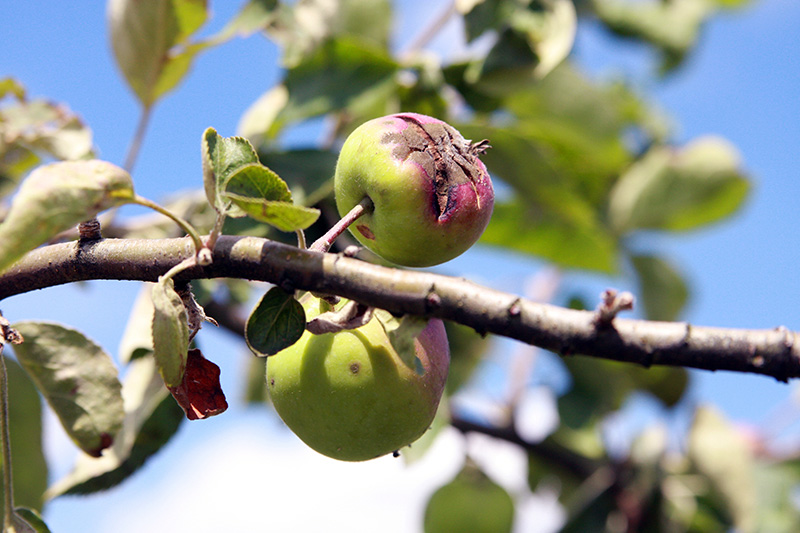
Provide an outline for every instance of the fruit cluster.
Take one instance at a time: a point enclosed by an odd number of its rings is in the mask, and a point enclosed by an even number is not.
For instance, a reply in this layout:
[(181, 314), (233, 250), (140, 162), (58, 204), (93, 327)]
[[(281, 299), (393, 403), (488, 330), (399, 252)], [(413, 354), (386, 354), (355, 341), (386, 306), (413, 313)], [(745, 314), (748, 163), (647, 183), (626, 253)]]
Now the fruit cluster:
[[(268, 359), (266, 383), (276, 411), (301, 440), (320, 453), (340, 460), (363, 461), (394, 452), (418, 439), (431, 425), (442, 395), (451, 359), (443, 321), (432, 318), (413, 342), (418, 368), (413, 368), (397, 354), (384, 325), (375, 315), (359, 327), (316, 335), (306, 330), (298, 342)], [(386, 260), (405, 266), (428, 266), (444, 262), (464, 252), (480, 237), (491, 216), (494, 194), (490, 178), (478, 156), (489, 146), (486, 141), (473, 144), (448, 124), (424, 115), (404, 113), (371, 120), (353, 131), (342, 147), (335, 174), (335, 193), (338, 210), (343, 217), (359, 208), (351, 232), (365, 246)], [(341, 307), (344, 301), (334, 307), (325, 300), (306, 293), (301, 300), (308, 321)]]

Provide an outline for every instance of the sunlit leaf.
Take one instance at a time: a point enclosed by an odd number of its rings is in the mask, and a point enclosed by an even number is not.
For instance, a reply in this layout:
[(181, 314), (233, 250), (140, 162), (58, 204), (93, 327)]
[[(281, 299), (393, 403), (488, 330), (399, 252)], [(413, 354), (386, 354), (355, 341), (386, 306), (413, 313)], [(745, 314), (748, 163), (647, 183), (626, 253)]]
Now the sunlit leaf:
[(283, 52), (282, 63), (288, 68), (295, 67), (312, 55), (329, 40), (345, 36), (357, 39), (383, 49), (387, 49), (392, 20), (391, 15), (392, 5), (389, 0), (371, 0), (367, 2), (360, 0), (340, 0), (333, 2), (322, 0), (304, 0), (294, 3), (281, 3), (272, 22), (267, 26), (267, 34), (281, 45)]
[(205, 22), (208, 14), (206, 0), (156, 0), (144, 2), (132, 0), (110, 0), (108, 4), (108, 16), (112, 47), (116, 61), (130, 87), (145, 107), (149, 107), (161, 96), (175, 87), (188, 70), (194, 55), (202, 49), (202, 45), (189, 45), (188, 40)]
[(47, 498), (53, 498), (62, 494), (87, 494), (108, 489), (123, 481), (142, 467), (147, 460), (169, 441), (185, 418), (183, 412), (165, 388), (153, 358), (146, 357), (134, 360), (129, 365), (122, 389), (125, 406), (125, 416), (122, 429), (113, 446), (97, 459), (84, 455), (79, 456), (72, 471), (47, 490)]
[(278, 287), (273, 287), (263, 296), (251, 314), (246, 325), (245, 336), (248, 345), (255, 355), (262, 357), (273, 355), (295, 343), (302, 335), (305, 329), (305, 313), (301, 304), (289, 293)]
[(284, 232), (291, 232), (307, 228), (319, 218), (320, 214), (319, 209), (306, 207), (283, 201), (271, 201), (258, 198), (245, 197), (230, 193), (225, 196), (245, 214), (257, 220), (267, 223)]
[(3, 133), (3, 137), (0, 141), (0, 158), (5, 166), (9, 164), (15, 150), (30, 149), (43, 156), (49, 156), (57, 159), (72, 160), (90, 157), (92, 153), (92, 133), (80, 117), (63, 104), (43, 99), (14, 101), (0, 109), (0, 129)]
[(749, 192), (749, 182), (739, 168), (740, 164), (738, 152), (728, 142), (716, 137), (698, 138), (677, 151), (663, 146), (655, 146), (629, 169), (616, 184), (611, 194), (609, 211), (612, 225), (620, 233), (640, 229), (657, 229), (679, 231), (698, 228), (728, 217), (741, 207)]
[(292, 198), (287, 185), (277, 174), (258, 163), (243, 166), (231, 174), (225, 181), (225, 194), (231, 193), (240, 197), (256, 198), (271, 201), (289, 202)]
[(640, 289), (639, 299), (644, 309), (646, 317), (651, 320), (673, 321), (678, 319), (689, 297), (689, 288), (678, 270), (664, 259), (653, 255), (635, 255), (631, 257), (631, 261), (639, 277)]
[(490, 95), (505, 95), (525, 87), (546, 76), (567, 57), (573, 46), (577, 23), (575, 9), (572, 0), (544, 0), (528, 5), (515, 2), (486, 2), (476, 6), (495, 5), (502, 11), (494, 13), (499, 20), (493, 23), (498, 32), (497, 40), (483, 59), (475, 62), (466, 72), (466, 78), (480, 90)]
[(174, 281), (170, 278), (160, 278), (158, 283), (153, 285), (151, 294), (154, 310), (152, 326), (153, 354), (160, 372), (167, 386), (178, 386), (182, 381), (185, 369), (189, 340), (189, 330), (186, 311), (181, 299), (174, 288)]
[(639, 2), (627, 0), (593, 0), (591, 4), (599, 18), (603, 22), (613, 31), (621, 35), (640, 39), (656, 47), (662, 54), (661, 71), (666, 72), (680, 65), (688, 52), (695, 46), (703, 23), (713, 11), (712, 2), (702, 1), (686, 1), (664, 2), (650, 0)]
[(230, 202), (223, 195), (227, 181), (236, 171), (248, 165), (258, 164), (258, 156), (248, 140), (240, 137), (222, 137), (214, 129), (209, 127), (204, 131), (201, 144), (203, 176), (205, 192), (209, 202), (218, 212), (227, 213), (230, 209)]
[(105, 210), (129, 202), (134, 196), (131, 177), (126, 171), (110, 163), (97, 160), (59, 162), (39, 167), (24, 180), (5, 219), (0, 226), (0, 272), (4, 271), (29, 251), (46, 242), (58, 234), (71, 228)]
[(79, 332), (54, 323), (34, 322), (21, 322), (13, 325), (23, 336), (26, 341), (14, 347), (17, 358), (36, 384), (58, 417), (70, 438), (87, 454), (97, 457), (114, 442), (115, 437), (122, 425), (124, 414), (118, 372), (109, 355), (100, 347)]

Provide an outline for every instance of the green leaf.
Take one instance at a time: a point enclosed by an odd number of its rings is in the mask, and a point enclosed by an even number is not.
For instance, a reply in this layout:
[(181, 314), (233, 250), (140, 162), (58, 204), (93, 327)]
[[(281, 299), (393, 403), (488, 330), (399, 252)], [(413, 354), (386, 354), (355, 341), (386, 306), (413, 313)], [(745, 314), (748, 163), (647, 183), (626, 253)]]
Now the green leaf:
[(312, 55), (288, 72), (284, 83), (289, 95), (286, 105), (281, 111), (267, 133), (268, 138), (274, 136), (284, 125), (346, 108), (360, 97), (382, 83), (391, 81), (399, 67), (386, 50), (351, 37), (342, 37), (325, 43)]
[(28, 252), (60, 233), (67, 230), (107, 209), (127, 203), (134, 197), (133, 187), (130, 175), (122, 169), (110, 163), (97, 160), (59, 162), (39, 167), (24, 180), (5, 219), (0, 226), (0, 272), (4, 271)]
[(688, 455), (696, 469), (709, 479), (733, 519), (735, 528), (739, 531), (753, 531), (757, 509), (754, 479), (754, 460), (751, 449), (743, 436), (713, 408), (705, 407), (697, 410), (689, 435)]
[(652, 45), (663, 53), (661, 72), (667, 72), (680, 65), (688, 52), (696, 45), (702, 25), (715, 9), (711, 1), (674, 1), (670, 2), (650, 1), (640, 2), (628, 0), (592, 0), (591, 4), (599, 19), (610, 29), (620, 35), (640, 39)]
[(141, 468), (149, 458), (162, 448), (177, 431), (185, 417), (183, 412), (164, 386), (153, 358), (141, 358), (130, 362), (121, 393), (125, 399), (126, 411), (122, 429), (113, 446), (98, 460), (84, 455), (79, 456), (72, 471), (47, 490), (47, 498), (53, 498), (62, 494), (87, 494), (105, 490), (117, 485)]
[[(8, 380), (9, 424), (10, 441), (13, 461), (14, 491), (15, 504), (25, 507), (41, 510), (43, 503), (43, 494), (47, 487), (48, 467), (44, 454), (42, 442), (42, 408), (39, 393), (27, 373), (13, 360), (5, 356), (5, 362)], [(3, 494), (3, 489), (0, 485), (0, 498)], [(4, 512), (0, 507), (0, 520)]]
[(11, 77), (7, 77), (3, 78), (0, 78), (0, 100), (10, 94), (20, 101), (24, 100), (26, 95), (25, 87), (17, 80)]
[(122, 425), (124, 414), (118, 372), (109, 355), (100, 347), (79, 332), (54, 323), (36, 322), (21, 322), (13, 325), (25, 339), (24, 343), (14, 346), (18, 360), (32, 378), (58, 417), (70, 438), (85, 452), (94, 457), (99, 457), (103, 450), (111, 446)]
[(640, 289), (640, 299), (644, 309), (646, 318), (651, 320), (674, 321), (678, 319), (687, 302), (689, 295), (689, 289), (678, 270), (665, 259), (651, 255), (633, 255), (630, 259), (639, 277)]
[(144, 107), (151, 107), (158, 98), (175, 87), (187, 71), (195, 55), (203, 49), (203, 45), (188, 45), (187, 40), (205, 23), (208, 14), (206, 0), (155, 0), (144, 2), (133, 0), (110, 0), (108, 7), (108, 19), (114, 56), (126, 80)]
[(375, 308), (374, 315), (384, 329), (392, 346), (400, 358), (409, 368), (413, 369), (420, 375), (424, 374), (424, 370), (419, 359), (416, 355), (415, 341), (428, 324), (428, 318), (409, 315), (398, 318), (387, 311)]
[(170, 387), (175, 387), (181, 383), (185, 369), (189, 340), (189, 330), (186, 311), (180, 297), (174, 289), (173, 279), (160, 277), (158, 283), (153, 285), (151, 296), (154, 307), (154, 312), (152, 325), (153, 353), (155, 360), (165, 384)]
[(37, 511), (28, 508), (20, 507), (16, 507), (14, 510), (17, 518), (24, 520), (24, 526), (21, 528), (17, 528), (16, 533), (21, 533), (26, 530), (36, 533), (52, 533)]
[(306, 318), (304, 309), (292, 294), (288, 293), (279, 287), (272, 287), (261, 299), (247, 321), (245, 332), (245, 339), (249, 347), (254, 354), (260, 357), (273, 355), (294, 344), (302, 335), (305, 329)]
[(248, 197), (272, 201), (289, 202), (293, 199), (287, 185), (277, 174), (259, 163), (255, 163), (241, 167), (231, 174), (224, 183), (225, 195), (231, 193), (241, 197)]
[(735, 148), (726, 141), (715, 137), (704, 137), (696, 140), (676, 151), (664, 146), (654, 146), (619, 179), (611, 193), (609, 212), (611, 224), (617, 232), (622, 233), (639, 229), (655, 229), (681, 231), (698, 228), (721, 220), (731, 215), (741, 207), (749, 192), (749, 182), (739, 169), (739, 156)]
[(572, 384), (570, 390), (560, 398), (558, 404), (562, 422), (572, 428), (579, 428), (595, 422), (607, 414), (620, 408), (627, 399), (636, 391), (649, 392), (668, 406), (673, 406), (680, 400), (688, 386), (688, 375), (684, 368), (660, 367), (643, 368), (628, 364), (588, 357), (567, 357), (562, 360), (572, 378)]
[(223, 195), (228, 179), (241, 168), (259, 162), (257, 154), (248, 140), (241, 137), (222, 137), (214, 129), (209, 127), (203, 134), (201, 145), (204, 186), (205, 192), (209, 202), (218, 212), (227, 214), (230, 209), (230, 201), (225, 199)]
[(496, 203), (491, 221), (481, 238), (480, 243), (498, 246), (544, 258), (564, 267), (588, 269), (611, 273), (617, 269), (617, 241), (600, 222), (591, 218), (591, 211), (586, 207), (587, 219), (573, 221), (567, 220), (544, 208), (540, 210), (534, 206), (524, 205), (519, 200), (512, 203)]
[(321, 212), (317, 209), (296, 205), (290, 202), (280, 201), (271, 201), (257, 198), (243, 197), (229, 192), (226, 196), (245, 214), (259, 221), (267, 223), (284, 232), (291, 232), (307, 228), (319, 218)]
[(14, 150), (30, 149), (39, 154), (53, 157), (57, 159), (74, 160), (90, 157), (92, 153), (92, 133), (80, 117), (63, 104), (42, 99), (16, 101), (0, 110), (0, 126), (4, 134), (4, 139), (0, 141), (0, 159), (8, 159)]
[(360, 0), (338, 0), (335, 4), (324, 0), (305, 0), (301, 2), (281, 4), (272, 23), (267, 27), (267, 34), (280, 44), (283, 49), (283, 65), (289, 68), (295, 67), (312, 55), (329, 40), (345, 36), (356, 38), (376, 47), (387, 49), (392, 22), (391, 11), (392, 6), (390, 0), (371, 0), (367, 2)]

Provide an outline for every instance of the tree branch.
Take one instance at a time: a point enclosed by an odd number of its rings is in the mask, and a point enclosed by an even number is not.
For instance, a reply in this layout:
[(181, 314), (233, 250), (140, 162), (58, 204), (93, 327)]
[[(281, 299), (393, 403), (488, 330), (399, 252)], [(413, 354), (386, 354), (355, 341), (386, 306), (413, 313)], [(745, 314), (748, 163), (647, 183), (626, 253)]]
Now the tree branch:
[[(711, 370), (727, 370), (768, 375), (782, 381), (800, 376), (800, 344), (797, 333), (782, 327), (769, 330), (751, 330), (703, 327), (682, 323), (657, 322), (614, 318), (610, 324), (598, 322), (596, 312), (571, 310), (537, 302), (481, 286), (467, 280), (429, 273), (382, 267), (340, 255), (308, 251), (261, 238), (222, 236), (215, 245), (213, 264), (188, 269), (176, 277), (176, 282), (194, 279), (224, 277), (266, 281), (287, 288), (335, 294), (399, 314), (423, 315), (451, 320), (472, 327), (481, 333), (492, 333), (512, 338), (565, 355), (579, 354), (645, 365), (669, 365)], [(97, 279), (154, 281), (173, 266), (196, 252), (190, 239), (157, 240), (117, 239), (57, 244), (33, 250), (0, 278), (0, 299), (42, 288), (78, 281)]]

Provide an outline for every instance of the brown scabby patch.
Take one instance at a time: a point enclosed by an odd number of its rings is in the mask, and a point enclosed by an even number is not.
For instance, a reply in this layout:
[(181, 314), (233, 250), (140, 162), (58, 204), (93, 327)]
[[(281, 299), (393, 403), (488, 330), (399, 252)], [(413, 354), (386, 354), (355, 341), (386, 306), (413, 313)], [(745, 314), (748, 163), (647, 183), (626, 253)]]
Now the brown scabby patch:
[(434, 208), (437, 218), (442, 218), (452, 207), (451, 191), (458, 185), (475, 183), (483, 178), (483, 171), (477, 163), (478, 157), (490, 147), (487, 139), (473, 144), (467, 140), (454, 128), (443, 122), (429, 123), (422, 123), (411, 116), (400, 116), (409, 125), (401, 132), (389, 132), (382, 137), (381, 142), (394, 144), (392, 155), (403, 162), (409, 159), (419, 165), (434, 182), (435, 199)]

